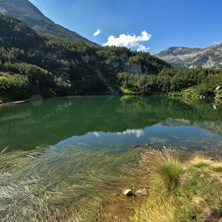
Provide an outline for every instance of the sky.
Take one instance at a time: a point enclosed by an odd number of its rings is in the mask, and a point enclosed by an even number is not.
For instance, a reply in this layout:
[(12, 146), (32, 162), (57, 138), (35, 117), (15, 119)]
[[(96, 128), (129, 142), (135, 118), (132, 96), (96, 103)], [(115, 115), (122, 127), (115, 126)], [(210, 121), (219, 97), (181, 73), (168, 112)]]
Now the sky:
[(101, 45), (110, 45), (125, 46), (138, 51), (148, 51), (153, 55), (169, 47), (178, 46), (204, 48), (216, 44), (222, 43), (222, 0), (30, 0), (35, 6), (39, 8), (42, 13), (56, 23), (76, 32), (86, 38)]

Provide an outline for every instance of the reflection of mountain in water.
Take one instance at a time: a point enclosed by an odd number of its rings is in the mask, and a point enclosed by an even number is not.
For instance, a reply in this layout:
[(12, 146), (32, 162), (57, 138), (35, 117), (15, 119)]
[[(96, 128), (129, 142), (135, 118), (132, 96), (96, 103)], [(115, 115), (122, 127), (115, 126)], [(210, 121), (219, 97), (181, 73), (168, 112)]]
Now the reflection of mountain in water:
[(166, 126), (191, 126), (191, 124), (189, 120), (179, 119), (175, 119), (169, 118), (165, 120), (160, 123), (161, 125)]
[(193, 126), (203, 129), (204, 129), (215, 134), (222, 136), (222, 122), (215, 122), (201, 121), (198, 121), (194, 122)]
[(19, 148), (21, 143), (24, 150), (42, 144), (55, 144), (62, 140), (75, 136), (85, 135), (89, 132), (107, 132), (134, 133), (129, 130), (138, 130), (161, 122), (162, 125), (185, 125), (189, 124), (195, 126), (214, 132), (214, 126), (211, 124), (215, 123), (217, 134), (222, 135), (222, 130), (219, 129), (222, 122), (222, 117), (220, 109), (214, 110), (211, 104), (201, 101), (190, 104), (185, 103), (177, 99), (162, 97), (134, 97), (126, 99), (120, 97), (97, 96), (93, 97), (82, 97), (48, 100), (44, 101), (42, 105), (38, 106), (34, 106), (31, 104), (25, 104), (17, 106), (0, 108), (0, 148), (11, 144), (12, 147)]
[(167, 118), (167, 119), (161, 122), (160, 124), (164, 126), (193, 126), (202, 129), (206, 130), (215, 134), (222, 135), (222, 122), (218, 122), (204, 121), (195, 121), (192, 125), (191, 122), (189, 120), (181, 119), (177, 119)]

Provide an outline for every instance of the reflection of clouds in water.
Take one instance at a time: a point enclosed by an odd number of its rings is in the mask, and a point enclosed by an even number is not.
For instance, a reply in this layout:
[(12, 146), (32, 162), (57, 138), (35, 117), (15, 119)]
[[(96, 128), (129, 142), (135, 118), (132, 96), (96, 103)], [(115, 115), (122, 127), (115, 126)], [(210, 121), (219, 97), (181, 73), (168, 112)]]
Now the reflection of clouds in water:
[(97, 137), (99, 137), (99, 133), (95, 132), (93, 134)]
[(136, 134), (134, 135), (138, 138), (144, 135), (144, 133), (142, 129), (137, 129), (139, 130), (127, 130), (121, 133), (120, 132), (116, 133), (119, 135), (134, 134)]

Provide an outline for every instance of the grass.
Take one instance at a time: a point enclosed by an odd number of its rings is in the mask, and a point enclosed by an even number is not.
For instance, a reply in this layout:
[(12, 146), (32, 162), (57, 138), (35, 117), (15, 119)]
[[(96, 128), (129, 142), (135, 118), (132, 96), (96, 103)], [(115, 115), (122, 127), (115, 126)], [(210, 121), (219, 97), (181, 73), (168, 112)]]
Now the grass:
[(135, 215), (132, 219), (132, 221), (168, 222), (209, 221), (218, 221), (218, 218), (222, 218), (222, 175), (221, 171), (222, 167), (222, 162), (210, 160), (203, 156), (198, 155), (194, 157), (189, 161), (183, 164), (178, 161), (178, 154), (176, 151), (169, 149), (164, 149), (160, 151), (154, 150), (145, 152), (142, 157), (141, 163), (151, 174), (152, 179), (150, 191), (150, 194), (145, 204), (139, 207), (138, 208)]
[(139, 149), (132, 152), (118, 152), (118, 149), (114, 150), (98, 150), (94, 147), (70, 146), (59, 150), (52, 147), (39, 148), (33, 151), (17, 151), (0, 154), (0, 221), (16, 221), (20, 222), (33, 221), (93, 221), (104, 216), (104, 212), (100, 213), (104, 203), (109, 203), (113, 199), (112, 193), (120, 193), (128, 187), (132, 187), (139, 188), (136, 182), (143, 181), (144, 178), (141, 173), (144, 172), (137, 164), (140, 153)]
[(201, 94), (197, 92), (196, 86), (194, 86), (184, 89), (182, 89), (179, 91), (168, 92), (169, 97), (170, 96), (174, 96), (185, 97), (196, 99), (194, 98), (198, 99), (201, 97), (199, 96), (203, 96)]
[(136, 93), (128, 89), (121, 87), (121, 91), (125, 94), (127, 95), (131, 95), (136, 94)]
[[(130, 214), (132, 221), (170, 222), (175, 221), (212, 221), (216, 218), (220, 218), (222, 211), (221, 205), (222, 201), (222, 162), (208, 159), (204, 156), (198, 155), (183, 164), (179, 160), (179, 152), (172, 149), (154, 150), (148, 150), (143, 153), (140, 161), (140, 165), (136, 164), (141, 154), (140, 148), (136, 149), (131, 152), (120, 152), (107, 149), (103, 150), (85, 146), (66, 147), (58, 150), (52, 147), (45, 147), (30, 151), (16, 151), (8, 153), (4, 152), (0, 153), (0, 221), (77, 221), (115, 221), (114, 215), (122, 217), (125, 222)], [(127, 198), (121, 195), (122, 190), (129, 188), (136, 190), (141, 188), (142, 183), (149, 187), (149, 197), (137, 197)], [(130, 206), (134, 206), (140, 202), (134, 217)], [(115, 198), (115, 193), (120, 194)], [(120, 209), (121, 205), (124, 210)], [(120, 201), (119, 205), (116, 201)]]

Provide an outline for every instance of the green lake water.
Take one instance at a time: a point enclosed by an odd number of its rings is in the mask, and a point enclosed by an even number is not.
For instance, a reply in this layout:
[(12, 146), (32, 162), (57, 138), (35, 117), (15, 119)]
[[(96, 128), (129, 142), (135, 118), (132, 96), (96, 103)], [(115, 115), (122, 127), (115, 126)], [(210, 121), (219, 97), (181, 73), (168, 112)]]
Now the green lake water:
[(105, 148), (112, 150), (118, 149), (124, 152), (134, 145), (148, 143), (153, 143), (158, 146), (167, 146), (171, 145), (180, 149), (202, 149), (209, 148), (221, 143), (222, 139), (222, 116), (221, 107), (212, 105), (210, 101), (196, 101), (187, 103), (180, 100), (163, 97), (149, 97), (89, 96), (87, 97), (77, 97), (45, 100), (39, 103), (28, 103), (20, 105), (4, 106), (0, 106), (0, 150), (8, 146), (8, 150), (31, 150), (39, 146), (51, 145), (57, 148), (63, 147), (69, 145), (79, 145), (84, 149), (88, 146), (98, 149)]
[[(93, 219), (104, 200), (108, 200), (111, 193), (130, 186), (136, 187), (136, 182), (131, 178), (139, 172), (135, 169), (141, 154), (148, 147), (140, 147), (128, 152), (132, 146), (140, 144), (153, 143), (152, 149), (171, 146), (181, 150), (194, 151), (199, 150), (216, 152), (222, 148), (222, 107), (208, 100), (184, 100), (173, 98), (149, 96), (85, 96), (83, 97), (59, 98), (39, 101), (18, 105), (0, 106), (0, 151), (7, 147), (6, 153), (7, 158), (15, 159), (17, 154), (21, 158), (20, 152), (32, 155), (37, 150), (42, 151), (34, 158), (29, 158), (28, 164), (22, 163), (15, 175), (17, 186), (30, 178), (38, 178), (37, 183), (48, 187), (46, 191), (50, 198), (49, 204), (58, 208), (65, 207), (76, 214), (80, 221), (89, 221)], [(4, 179), (5, 186), (12, 182), (12, 178)]]

